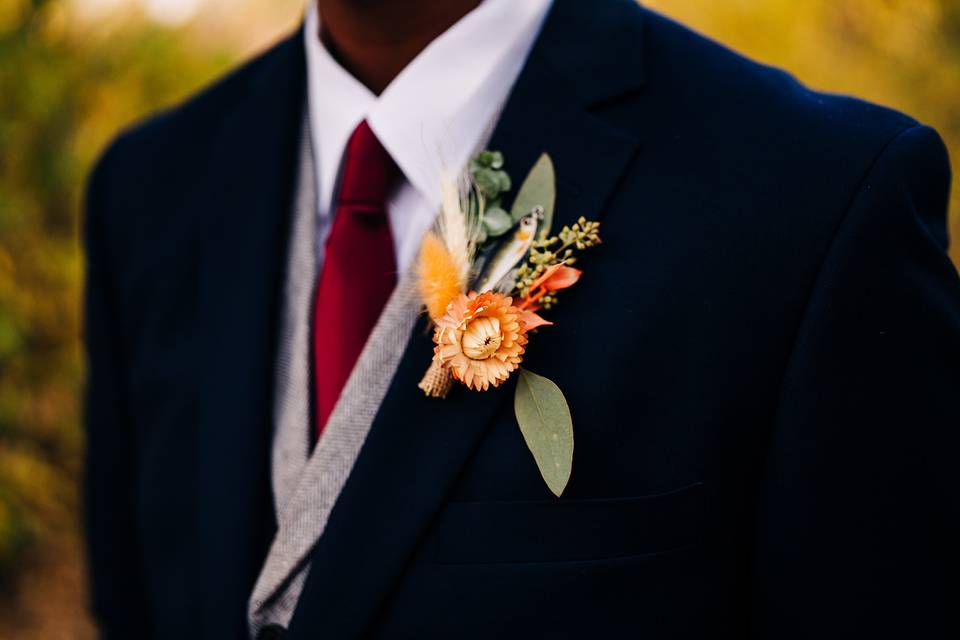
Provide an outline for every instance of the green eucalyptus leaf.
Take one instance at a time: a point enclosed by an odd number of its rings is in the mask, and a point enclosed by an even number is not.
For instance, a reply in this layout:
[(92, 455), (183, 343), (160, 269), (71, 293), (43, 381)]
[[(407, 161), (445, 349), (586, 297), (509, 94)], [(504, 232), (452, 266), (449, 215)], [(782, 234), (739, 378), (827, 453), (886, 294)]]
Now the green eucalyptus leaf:
[(502, 166), (503, 158), (501, 152), (485, 150), (477, 154), (476, 157), (477, 161), (484, 167), (489, 168), (498, 169)]
[(543, 207), (544, 217), (538, 228), (538, 233), (549, 232), (552, 225), (553, 214), (556, 196), (555, 187), (555, 173), (553, 164), (549, 155), (544, 153), (540, 157), (527, 176), (519, 190), (511, 208), (511, 216), (514, 222), (518, 221), (529, 213), (534, 207), (539, 206)]
[(490, 207), (485, 210), (483, 221), (488, 235), (494, 237), (499, 236), (507, 232), (513, 225), (510, 215), (504, 209), (497, 207)]
[(498, 171), (497, 173), (498, 187), (500, 192), (510, 191), (512, 185), (511, 180), (508, 174), (504, 171)]
[(574, 444), (572, 419), (565, 397), (557, 385), (548, 379), (532, 373), (525, 369), (520, 369), (514, 400), (516, 418), (523, 436), (549, 489), (558, 497), (563, 493), (571, 475)]
[(484, 196), (489, 199), (499, 194), (499, 181), (495, 172), (489, 169), (480, 169), (474, 176), (474, 181), (477, 187)]

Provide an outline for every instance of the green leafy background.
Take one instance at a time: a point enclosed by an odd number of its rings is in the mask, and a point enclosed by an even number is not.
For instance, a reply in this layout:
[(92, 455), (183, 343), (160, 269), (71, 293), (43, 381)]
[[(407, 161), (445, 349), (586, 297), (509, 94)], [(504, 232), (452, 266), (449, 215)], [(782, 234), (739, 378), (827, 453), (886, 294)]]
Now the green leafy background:
[[(94, 632), (85, 612), (77, 478), (82, 465), (78, 394), (83, 378), (79, 315), (83, 264), (78, 245), (79, 206), (84, 180), (92, 162), (115, 132), (145, 114), (178, 101), (297, 25), (304, 0), (0, 0), (0, 638), (90, 638)], [(855, 94), (905, 110), (940, 129), (953, 153), (960, 149), (960, 0), (650, 0), (646, 3), (763, 61), (784, 66), (816, 88)], [(955, 185), (950, 229), (957, 237), (960, 202)], [(193, 5), (196, 10), (177, 17), (171, 8)], [(951, 256), (958, 261), (960, 249), (953, 247)]]

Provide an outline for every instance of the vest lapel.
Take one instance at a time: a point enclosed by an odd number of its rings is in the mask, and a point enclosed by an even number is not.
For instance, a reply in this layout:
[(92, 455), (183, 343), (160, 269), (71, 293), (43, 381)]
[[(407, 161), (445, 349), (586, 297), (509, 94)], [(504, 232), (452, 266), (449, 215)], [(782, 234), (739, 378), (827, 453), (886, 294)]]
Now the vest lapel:
[[(465, 464), (498, 413), (510, 411), (515, 377), (498, 389), (476, 394), (458, 386), (445, 400), (428, 399), (416, 388), (431, 359), (433, 346), (423, 316), (415, 327), (357, 460), (309, 557), (312, 566), (289, 629), (290, 638), (307, 638), (323, 632), (332, 637), (361, 636)], [(636, 21), (639, 7), (627, 0), (597, 6), (577, 0), (557, 0), (507, 105), (488, 148), (502, 150), (515, 177), (520, 177), (544, 150), (552, 156), (559, 176), (555, 228), (584, 216), (596, 219), (639, 143), (632, 135), (592, 114), (589, 108), (640, 88), (640, 45), (633, 32), (620, 28), (624, 20)]]
[[(388, 301), (355, 366), (312, 454), (296, 481), (295, 490), (278, 510), (278, 530), (250, 599), (249, 614), (253, 635), (267, 623), (288, 623), (299, 595), (302, 577), (307, 568), (309, 552), (326, 527), (331, 510), (338, 498), (377, 414), (420, 313), (419, 297), (412, 279), (402, 278)], [(304, 433), (309, 424), (308, 420), (298, 425)]]
[(284, 505), (292, 498), (309, 456), (311, 413), (310, 383), (310, 361), (311, 305), (316, 277), (316, 250), (315, 246), (317, 201), (316, 176), (312, 149), (309, 118), (304, 114), (300, 145), (299, 167), (287, 262), (276, 368), (273, 421), (274, 427), (271, 462), (271, 474), (275, 511), (281, 513)]

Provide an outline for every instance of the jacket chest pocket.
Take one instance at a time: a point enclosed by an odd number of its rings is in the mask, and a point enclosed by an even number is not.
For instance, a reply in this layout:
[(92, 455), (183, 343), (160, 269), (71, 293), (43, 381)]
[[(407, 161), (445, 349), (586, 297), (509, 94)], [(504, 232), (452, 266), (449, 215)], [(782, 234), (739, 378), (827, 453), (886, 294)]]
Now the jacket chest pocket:
[(441, 564), (523, 563), (603, 560), (661, 553), (693, 545), (702, 538), (704, 527), (703, 483), (697, 483), (674, 491), (652, 495), (614, 499), (538, 501), (462, 502), (450, 503), (440, 515), (434, 531), (434, 560)]

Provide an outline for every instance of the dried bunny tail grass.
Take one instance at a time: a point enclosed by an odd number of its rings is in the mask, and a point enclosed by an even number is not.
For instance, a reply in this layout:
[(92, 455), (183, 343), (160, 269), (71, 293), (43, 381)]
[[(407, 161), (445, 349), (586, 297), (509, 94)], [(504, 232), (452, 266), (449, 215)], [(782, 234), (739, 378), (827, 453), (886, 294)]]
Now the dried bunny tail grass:
[(464, 283), (469, 279), (469, 274), (479, 234), (479, 212), (470, 212), (471, 202), (470, 194), (473, 189), (468, 174), (464, 173), (453, 179), (448, 173), (441, 180), (442, 206), (438, 221), (438, 230), (444, 245), (456, 262)]
[(447, 248), (444, 241), (433, 231), (428, 231), (423, 238), (417, 264), (417, 277), (419, 290), (431, 318), (435, 319), (444, 315), (447, 307), (467, 286), (467, 273), (462, 267), (459, 261)]
[[(480, 197), (471, 198), (474, 188), (469, 178), (469, 174), (465, 172), (456, 177), (446, 173), (441, 180), (442, 205), (435, 230), (426, 233), (422, 242), (417, 265), (418, 287), (431, 319), (436, 319), (444, 315), (448, 304), (460, 294), (466, 292), (479, 233), (483, 205)], [(471, 208), (481, 208), (477, 212)]]

